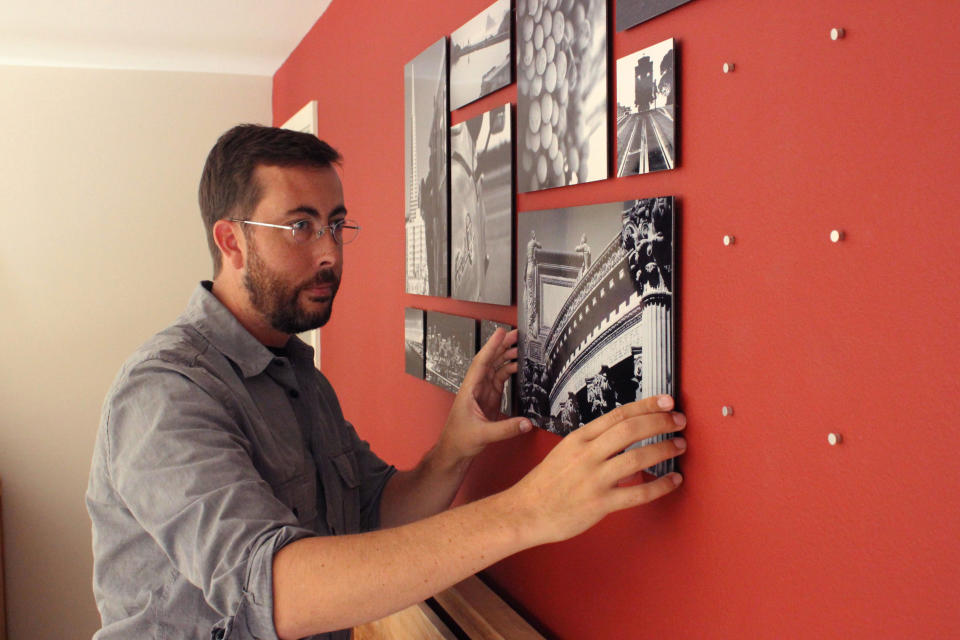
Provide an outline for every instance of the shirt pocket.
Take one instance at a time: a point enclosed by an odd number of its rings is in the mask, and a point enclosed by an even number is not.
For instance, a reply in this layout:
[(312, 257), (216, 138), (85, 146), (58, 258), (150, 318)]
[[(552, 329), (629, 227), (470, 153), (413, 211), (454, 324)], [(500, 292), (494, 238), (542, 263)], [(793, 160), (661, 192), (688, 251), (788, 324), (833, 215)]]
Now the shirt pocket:
[(323, 481), (327, 524), (333, 534), (359, 533), (360, 529), (359, 506), (359, 498), (360, 476), (355, 455), (352, 450), (327, 458), (323, 467)]
[(314, 529), (317, 516), (317, 489), (315, 479), (308, 474), (301, 474), (281, 484), (275, 491), (276, 496), (293, 514), (300, 525), (306, 528)]

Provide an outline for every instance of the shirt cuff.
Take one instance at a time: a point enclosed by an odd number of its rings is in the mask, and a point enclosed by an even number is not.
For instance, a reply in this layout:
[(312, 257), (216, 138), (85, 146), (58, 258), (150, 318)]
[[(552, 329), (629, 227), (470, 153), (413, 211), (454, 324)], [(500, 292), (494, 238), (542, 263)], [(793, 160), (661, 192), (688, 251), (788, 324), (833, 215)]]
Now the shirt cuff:
[(214, 640), (278, 640), (273, 617), (273, 559), (276, 553), (286, 545), (299, 539), (314, 536), (315, 532), (292, 526), (285, 526), (279, 529), (265, 533), (255, 541), (248, 560), (246, 581), (239, 604), (233, 614), (222, 619), (214, 626), (211, 636)]

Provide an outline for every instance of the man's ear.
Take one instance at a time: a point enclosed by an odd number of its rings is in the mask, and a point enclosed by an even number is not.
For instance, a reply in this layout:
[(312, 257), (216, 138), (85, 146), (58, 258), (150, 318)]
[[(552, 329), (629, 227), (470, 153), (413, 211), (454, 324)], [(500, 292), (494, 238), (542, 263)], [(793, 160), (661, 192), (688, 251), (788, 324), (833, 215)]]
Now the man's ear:
[(222, 219), (215, 222), (213, 229), (213, 238), (221, 253), (224, 265), (228, 264), (238, 271), (243, 268), (245, 259), (245, 240), (235, 224), (228, 220)]

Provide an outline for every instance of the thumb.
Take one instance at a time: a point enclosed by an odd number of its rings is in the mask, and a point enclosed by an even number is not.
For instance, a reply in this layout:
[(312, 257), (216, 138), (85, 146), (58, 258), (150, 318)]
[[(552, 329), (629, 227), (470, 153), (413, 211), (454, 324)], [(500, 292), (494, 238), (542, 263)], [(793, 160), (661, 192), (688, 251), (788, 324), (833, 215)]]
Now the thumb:
[(521, 417), (517, 418), (510, 418), (495, 422), (488, 423), (485, 427), (485, 431), (488, 438), (488, 442), (494, 442), (508, 439), (530, 431), (532, 428), (532, 422), (526, 418)]

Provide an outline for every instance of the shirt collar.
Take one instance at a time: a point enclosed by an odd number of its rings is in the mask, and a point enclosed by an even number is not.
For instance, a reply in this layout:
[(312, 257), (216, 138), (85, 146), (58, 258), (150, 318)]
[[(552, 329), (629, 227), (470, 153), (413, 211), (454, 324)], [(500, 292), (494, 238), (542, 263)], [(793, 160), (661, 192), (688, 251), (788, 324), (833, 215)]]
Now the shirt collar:
[[(245, 378), (262, 373), (276, 357), (270, 350), (245, 329), (233, 314), (212, 294), (212, 281), (202, 281), (195, 290), (187, 306), (184, 317), (212, 346), (237, 365)], [(308, 359), (312, 362), (313, 350), (295, 336), (285, 345), (289, 354), (297, 360)]]

